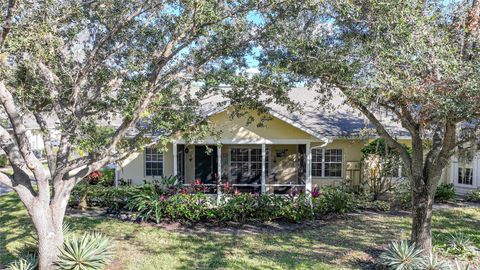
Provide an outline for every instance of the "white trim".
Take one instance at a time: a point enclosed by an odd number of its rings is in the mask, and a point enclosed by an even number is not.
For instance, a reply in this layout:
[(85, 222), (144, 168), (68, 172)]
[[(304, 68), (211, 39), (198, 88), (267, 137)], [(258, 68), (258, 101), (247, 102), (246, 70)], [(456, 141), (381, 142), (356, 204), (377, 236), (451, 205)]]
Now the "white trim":
[(217, 145), (217, 204), (219, 204), (221, 199), (222, 193), (221, 189), (222, 173), (222, 168), (221, 164), (222, 160), (221, 161), (222, 153), (221, 151), (222, 147), (221, 145)]
[(175, 178), (178, 174), (178, 158), (177, 147), (177, 143), (173, 143), (172, 147), (173, 159), (173, 176), (175, 176)]
[[(189, 142), (188, 144), (200, 145), (220, 144), (227, 145), (225, 144), (234, 145), (258, 145), (265, 144), (269, 145), (274, 144), (283, 144), (287, 145), (306, 144), (310, 142), (324, 142), (322, 141), (318, 141), (310, 139), (268, 139), (261, 138), (257, 139), (222, 139), (218, 140), (212, 139), (207, 139), (199, 141)], [(187, 144), (185, 140), (181, 139), (176, 140), (172, 140), (172, 143), (183, 144)], [(326, 144), (322, 145), (325, 146)]]
[(261, 155), (261, 162), (262, 166), (261, 173), (261, 192), (264, 193), (266, 192), (266, 186), (265, 188), (266, 180), (266, 144), (262, 144), (261, 149), (262, 150)]
[(306, 178), (305, 185), (306, 193), (307, 193), (311, 192), (312, 188), (312, 170), (311, 172), (312, 166), (312, 155), (310, 143), (307, 143), (306, 146), (306, 154), (307, 158), (306, 163)]
[(480, 185), (480, 155), (476, 154), (473, 158), (472, 163), (472, 185), (462, 184), (458, 182), (458, 172), (459, 162), (457, 158), (456, 157), (452, 157), (451, 159), (450, 174), (451, 181), (456, 187), (470, 189), (475, 189), (479, 187)]

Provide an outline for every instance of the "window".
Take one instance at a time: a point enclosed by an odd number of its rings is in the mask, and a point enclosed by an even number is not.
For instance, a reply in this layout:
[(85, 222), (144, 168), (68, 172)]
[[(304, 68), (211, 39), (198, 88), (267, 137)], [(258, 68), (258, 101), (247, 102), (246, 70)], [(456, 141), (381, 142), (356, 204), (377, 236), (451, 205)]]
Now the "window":
[(312, 149), (312, 176), (319, 177), (330, 177), (337, 178), (342, 177), (343, 159), (343, 150), (339, 149)]
[[(230, 173), (231, 179), (236, 180), (236, 184), (260, 184), (261, 180), (262, 168), (262, 150), (258, 148), (231, 148), (230, 151)], [(268, 164), (268, 160), (269, 152), (267, 148), (266, 159), (266, 164)], [(266, 166), (266, 175), (268, 175), (268, 166)]]
[(466, 158), (462, 160), (464, 161), (459, 161), (458, 168), (458, 184), (469, 185), (473, 185), (473, 158), (467, 159), (469, 158)]
[(148, 176), (162, 176), (163, 174), (163, 153), (160, 153), (157, 149), (151, 148), (146, 148), (145, 151), (145, 175)]

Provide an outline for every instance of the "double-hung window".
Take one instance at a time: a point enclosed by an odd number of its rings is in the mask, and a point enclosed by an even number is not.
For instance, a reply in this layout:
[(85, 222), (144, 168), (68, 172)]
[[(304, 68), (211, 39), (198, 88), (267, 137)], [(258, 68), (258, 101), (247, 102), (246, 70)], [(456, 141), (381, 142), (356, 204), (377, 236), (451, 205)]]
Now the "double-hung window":
[(145, 175), (148, 176), (162, 176), (163, 174), (163, 153), (159, 152), (157, 149), (153, 148), (146, 148), (145, 151)]
[(316, 177), (335, 178), (341, 178), (343, 169), (343, 149), (312, 149), (312, 176)]

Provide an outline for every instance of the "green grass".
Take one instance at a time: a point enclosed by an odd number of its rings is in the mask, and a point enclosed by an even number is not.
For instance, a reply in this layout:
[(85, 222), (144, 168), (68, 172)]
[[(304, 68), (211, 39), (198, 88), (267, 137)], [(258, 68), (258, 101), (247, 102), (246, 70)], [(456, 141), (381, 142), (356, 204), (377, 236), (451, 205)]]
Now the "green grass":
[[(69, 217), (67, 220), (75, 231), (96, 230), (109, 236), (115, 241), (116, 257), (109, 269), (360, 269), (367, 263), (391, 240), (408, 238), (410, 227), (410, 218), (406, 215), (372, 214), (349, 215), (325, 222), (312, 222), (304, 226), (298, 226), (291, 230), (280, 230), (270, 229), (263, 232), (245, 232), (245, 230), (216, 230), (200, 225), (201, 232), (195, 232), (196, 228), (181, 227), (175, 230), (168, 230), (158, 227), (124, 222), (110, 218)], [(27, 215), (15, 194), (11, 193), (0, 197), (0, 267), (13, 260), (26, 241), (32, 229)], [(434, 217), (434, 239), (441, 242), (449, 233), (459, 231), (469, 235), (476, 245), (480, 247), (480, 208), (455, 208), (436, 211)]]

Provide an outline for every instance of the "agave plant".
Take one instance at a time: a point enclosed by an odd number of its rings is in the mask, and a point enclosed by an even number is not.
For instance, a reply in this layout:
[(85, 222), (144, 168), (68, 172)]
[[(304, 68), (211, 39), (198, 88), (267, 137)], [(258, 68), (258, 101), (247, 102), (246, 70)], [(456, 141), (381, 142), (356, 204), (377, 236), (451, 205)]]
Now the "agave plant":
[(477, 248), (476, 247), (473, 243), (468, 236), (462, 233), (452, 233), (454, 234), (450, 234), (447, 244), (447, 251), (452, 254), (454, 255), (465, 256), (475, 256), (477, 252)]
[(401, 241), (393, 241), (388, 247), (380, 256), (380, 264), (394, 270), (418, 270), (422, 261), (422, 255), (421, 257), (422, 250), (417, 248), (414, 243), (409, 243), (411, 242), (403, 240)]
[(36, 255), (29, 254), (26, 257), (17, 259), (17, 260), (9, 264), (6, 269), (9, 270), (32, 270), (36, 269), (38, 262)]
[(451, 269), (449, 264), (444, 261), (439, 260), (437, 254), (433, 253), (430, 253), (430, 255), (423, 258), (422, 262), (420, 264), (420, 269), (425, 270), (449, 270)]
[(455, 259), (455, 268), (453, 269), (458, 270), (470, 270), (472, 269), (469, 264), (468, 264), (464, 266)]
[(84, 233), (79, 239), (77, 236), (73, 235), (69, 237), (65, 240), (64, 246), (60, 251), (60, 255), (58, 260), (56, 263), (60, 269), (79, 270), (84, 270), (101, 269), (108, 264), (109, 261), (113, 254), (110, 239), (102, 234), (93, 232), (95, 233)]
[[(24, 253), (36, 255), (38, 252), (38, 237), (36, 232), (32, 231), (29, 238), (25, 243), (24, 249), (21, 251)], [(70, 224), (66, 222), (64, 222), (62, 226), (62, 229), (64, 237), (67, 237), (72, 234), (72, 230)]]

